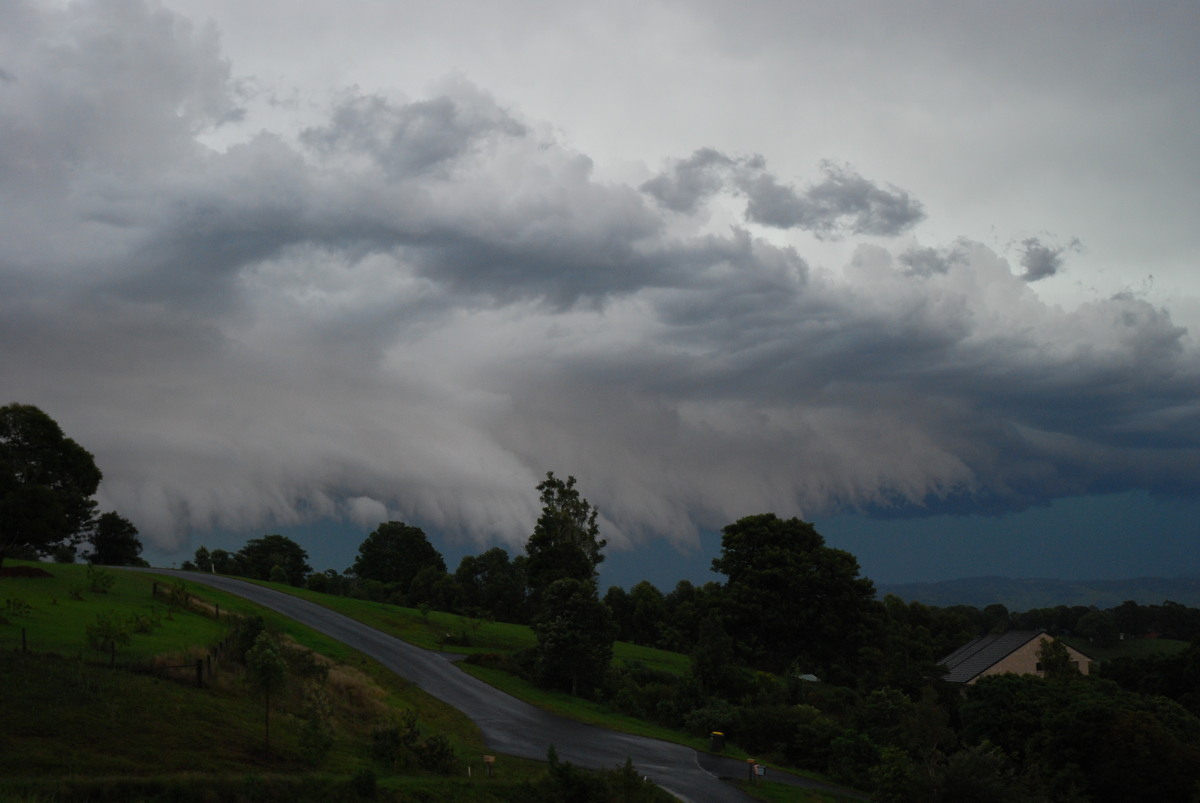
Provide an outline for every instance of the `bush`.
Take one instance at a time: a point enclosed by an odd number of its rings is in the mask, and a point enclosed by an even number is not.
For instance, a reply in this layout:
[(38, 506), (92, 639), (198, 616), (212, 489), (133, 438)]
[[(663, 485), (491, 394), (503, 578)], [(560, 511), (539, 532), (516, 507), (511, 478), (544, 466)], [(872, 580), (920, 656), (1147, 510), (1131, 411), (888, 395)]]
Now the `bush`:
[(376, 762), (394, 771), (401, 768), (411, 766), (416, 763), (419, 734), (416, 716), (412, 711), (405, 711), (401, 716), (400, 722), (377, 728), (372, 733), (371, 755)]
[(54, 562), (61, 564), (74, 564), (77, 557), (75, 546), (68, 544), (61, 544), (53, 549), (51, 554)]
[(456, 756), (448, 740), (443, 735), (435, 735), (425, 740), (417, 746), (416, 753), (419, 766), (428, 771), (446, 775), (454, 773), (456, 768)]
[(330, 725), (331, 708), (328, 700), (321, 689), (314, 689), (306, 693), (303, 713), (301, 717), (303, 722), (299, 736), (301, 753), (306, 761), (315, 766), (321, 765), (334, 745), (334, 734)]
[(86, 641), (89, 648), (96, 651), (104, 651), (115, 650), (116, 645), (128, 644), (131, 638), (127, 624), (113, 615), (106, 613), (97, 614), (93, 623), (85, 626)]
[(130, 629), (134, 632), (140, 634), (147, 634), (152, 632), (161, 625), (161, 620), (157, 613), (152, 612), (148, 614), (135, 612), (129, 616), (128, 622)]
[(234, 657), (238, 662), (245, 663), (245, 656), (253, 647), (258, 637), (266, 628), (265, 620), (260, 616), (245, 617), (235, 618), (228, 638)]

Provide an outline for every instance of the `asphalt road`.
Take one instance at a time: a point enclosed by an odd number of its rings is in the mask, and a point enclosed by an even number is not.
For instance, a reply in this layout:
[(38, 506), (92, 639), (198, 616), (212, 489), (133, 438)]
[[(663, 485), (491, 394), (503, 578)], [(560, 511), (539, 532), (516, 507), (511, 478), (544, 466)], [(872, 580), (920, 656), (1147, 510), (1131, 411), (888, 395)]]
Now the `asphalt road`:
[[(447, 654), (423, 649), (311, 602), (267, 588), (220, 575), (154, 569), (155, 573), (179, 576), (241, 596), (302, 623), (359, 650), (437, 698), (466, 714), (481, 730), (487, 748), (497, 753), (544, 760), (552, 743), (561, 759), (588, 768), (615, 768), (630, 758), (639, 773), (688, 803), (745, 802), (753, 799), (719, 777), (741, 777), (748, 771), (745, 761), (700, 753), (688, 747), (582, 724), (547, 712), (504, 693), (458, 669)], [(772, 771), (771, 780), (816, 788), (829, 788), (802, 778)]]

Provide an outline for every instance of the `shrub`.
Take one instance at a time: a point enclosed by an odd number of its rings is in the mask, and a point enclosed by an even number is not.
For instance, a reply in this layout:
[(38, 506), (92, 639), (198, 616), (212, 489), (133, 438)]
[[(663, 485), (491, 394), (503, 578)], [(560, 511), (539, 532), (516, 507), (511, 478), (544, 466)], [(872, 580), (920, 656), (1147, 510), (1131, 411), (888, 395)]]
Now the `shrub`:
[(317, 767), (323, 763), (334, 743), (334, 735), (330, 724), (331, 716), (331, 708), (327, 698), (321, 689), (311, 689), (305, 694), (304, 708), (301, 716), (303, 723), (299, 736), (301, 753), (306, 761)]
[(88, 586), (93, 593), (103, 594), (108, 593), (116, 582), (116, 578), (110, 572), (92, 565), (88, 563), (87, 570)]
[(435, 735), (425, 740), (417, 746), (416, 753), (419, 766), (423, 769), (441, 774), (447, 775), (455, 773), (456, 757), (448, 739), (441, 735)]
[(151, 633), (161, 625), (161, 619), (155, 611), (148, 614), (135, 612), (130, 615), (128, 622), (130, 628), (134, 633), (143, 634)]
[(375, 729), (371, 736), (372, 740), (371, 753), (376, 762), (393, 770), (413, 765), (416, 761), (419, 736), (416, 715), (411, 711), (405, 711), (401, 716), (401, 720), (397, 723)]
[(116, 645), (128, 644), (131, 638), (127, 624), (116, 617), (106, 613), (97, 614), (93, 623), (85, 626), (86, 639), (88, 647), (96, 651), (115, 650)]

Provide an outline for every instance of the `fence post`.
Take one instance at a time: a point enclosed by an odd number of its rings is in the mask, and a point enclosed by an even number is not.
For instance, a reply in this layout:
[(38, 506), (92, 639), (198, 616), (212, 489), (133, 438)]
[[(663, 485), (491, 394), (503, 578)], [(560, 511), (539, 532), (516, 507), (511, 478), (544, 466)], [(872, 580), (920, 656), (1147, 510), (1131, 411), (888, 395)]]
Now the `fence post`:
[(158, 594), (158, 586), (156, 581), (152, 583), (152, 597), (156, 597)]
[(196, 684), (197, 688), (203, 688), (203, 661), (200, 659), (196, 659)]
[(220, 608), (219, 603), (215, 603), (215, 619), (219, 621), (220, 619)]

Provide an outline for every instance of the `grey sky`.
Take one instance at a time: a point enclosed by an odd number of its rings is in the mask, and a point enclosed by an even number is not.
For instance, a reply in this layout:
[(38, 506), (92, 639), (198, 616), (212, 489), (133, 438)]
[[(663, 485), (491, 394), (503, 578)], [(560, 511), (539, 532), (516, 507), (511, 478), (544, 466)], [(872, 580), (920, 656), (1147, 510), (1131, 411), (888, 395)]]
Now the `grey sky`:
[(247, 532), (340, 518), (365, 526), (400, 517), (469, 543), (523, 542), (536, 515), (534, 486), (547, 469), (576, 475), (616, 546), (661, 538), (684, 547), (736, 517), (767, 510), (812, 518), (859, 510), (883, 517), (1017, 511), (1063, 499), (1132, 492), (1195, 498), (1200, 465), (1197, 238), (1200, 107), (1195, 4), (993, 3), (389, 3), (80, 2), (20, 2), (0, 6), (0, 384), (10, 400), (40, 405), (95, 454), (106, 475), (100, 501), (128, 515), (161, 553), (193, 549), (192, 536), (216, 528)]

